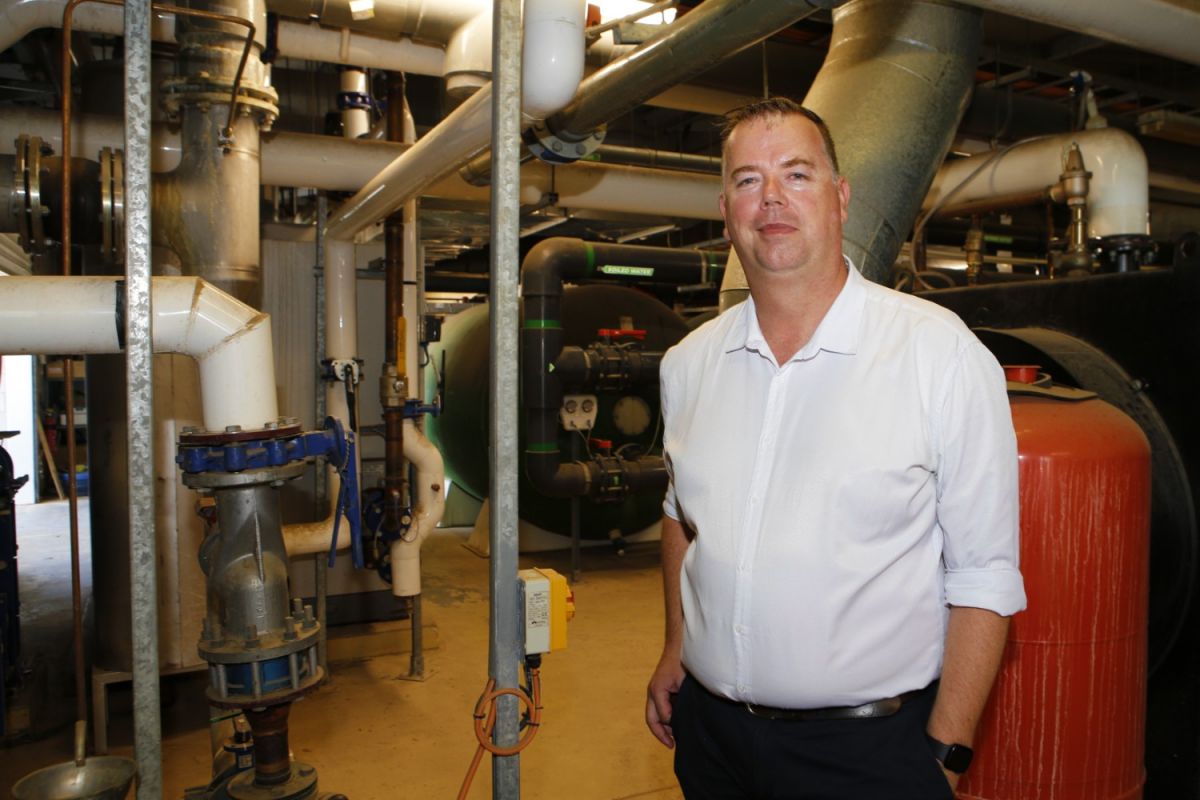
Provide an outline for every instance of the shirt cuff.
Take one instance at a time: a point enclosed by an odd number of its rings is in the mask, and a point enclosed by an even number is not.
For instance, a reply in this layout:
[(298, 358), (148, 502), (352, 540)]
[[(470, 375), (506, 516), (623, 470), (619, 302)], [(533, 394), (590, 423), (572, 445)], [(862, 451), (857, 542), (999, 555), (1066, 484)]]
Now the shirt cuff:
[(951, 606), (973, 607), (990, 610), (1001, 616), (1010, 616), (1026, 608), (1026, 600), (1022, 577), (1018, 569), (1008, 567), (1003, 568), (946, 570), (945, 577), (945, 600)]

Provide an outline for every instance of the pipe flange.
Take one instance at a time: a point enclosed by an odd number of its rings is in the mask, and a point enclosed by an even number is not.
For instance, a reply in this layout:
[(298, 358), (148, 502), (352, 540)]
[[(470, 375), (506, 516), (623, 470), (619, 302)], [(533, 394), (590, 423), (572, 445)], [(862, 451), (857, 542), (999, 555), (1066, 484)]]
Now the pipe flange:
[[(201, 71), (193, 75), (170, 78), (162, 82), (164, 109), (172, 121), (176, 121), (182, 108), (188, 105), (228, 105), (233, 87), (231, 82)], [(238, 91), (239, 113), (248, 113), (256, 116), (258, 125), (264, 130), (269, 130), (278, 115), (278, 94), (273, 88), (248, 85), (243, 82)]]
[(225, 791), (232, 800), (300, 800), (316, 796), (318, 778), (316, 769), (300, 761), (292, 761), (289, 777), (285, 782), (266, 786), (261, 786), (255, 783), (255, 770), (247, 770), (234, 776), (227, 785)]
[(267, 661), (302, 652), (315, 645), (322, 627), (311, 615), (308, 619), (288, 616), (282, 629), (257, 635), (250, 639), (227, 632), (217, 633), (209, 638), (202, 638), (198, 645), (197, 650), (202, 659), (212, 664), (241, 664)]
[(125, 217), (124, 194), (124, 174), (123, 151), (105, 147), (99, 152), (100, 171), (102, 246), (102, 257), (107, 264), (119, 265), (124, 263), (124, 229)]
[(266, 423), (262, 428), (244, 429), (239, 426), (230, 426), (224, 431), (209, 431), (194, 427), (185, 427), (179, 438), (179, 445), (197, 445), (218, 446), (232, 443), (291, 437), (299, 434), (301, 430), (299, 419), (295, 417), (282, 417), (275, 421)]
[(41, 203), (41, 186), (42, 158), (53, 152), (39, 137), (22, 134), (15, 141), (16, 153), (14, 164), (13, 192), (10, 200), (12, 211), (18, 219), (19, 242), (25, 251), (34, 255), (43, 255), (50, 244), (44, 233), (44, 221), (50, 210)]
[(597, 149), (604, 140), (607, 130), (603, 125), (581, 139), (565, 139), (552, 132), (544, 120), (537, 122), (522, 135), (523, 141), (534, 156), (545, 162), (553, 164), (570, 164), (587, 157)]
[(228, 488), (234, 488), (265, 484), (280, 484), (298, 477), (308, 468), (304, 461), (296, 461), (282, 466), (250, 469), (236, 472), (211, 472), (195, 473), (185, 472), (182, 477), (184, 485), (193, 489), (218, 490)]

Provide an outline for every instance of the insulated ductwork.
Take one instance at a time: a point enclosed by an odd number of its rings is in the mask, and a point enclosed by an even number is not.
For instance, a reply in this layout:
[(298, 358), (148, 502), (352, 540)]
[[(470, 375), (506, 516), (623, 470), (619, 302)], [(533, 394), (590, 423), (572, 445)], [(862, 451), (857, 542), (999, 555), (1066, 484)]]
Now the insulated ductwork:
[[(187, 277), (154, 277), (153, 282), (153, 347), (155, 353), (174, 353), (195, 358), (199, 366), (204, 425), (207, 430), (223, 431), (230, 425), (256, 430), (278, 419), (274, 373), (270, 316), (250, 307), (200, 279)], [(90, 355), (124, 351), (124, 281), (114, 277), (14, 277), (4, 279), (0, 300), (0, 339), (7, 354), (72, 353)]]
[(1084, 168), (1090, 175), (1087, 199), (1089, 239), (1124, 234), (1145, 234), (1149, 232), (1148, 170), (1144, 150), (1132, 135), (1116, 128), (1104, 128), (1044, 137), (1019, 145), (1000, 155), (984, 153), (946, 163), (938, 173), (923, 204), (924, 209), (939, 206), (952, 191), (952, 204), (963, 205), (1004, 197), (1044, 193), (1047, 187), (1058, 182), (1068, 150), (1074, 143), (1079, 146)]
[[(836, 144), (841, 170), (851, 185), (850, 217), (843, 231), (845, 251), (869, 280), (885, 282), (935, 173), (945, 157), (970, 96), (981, 29), (981, 12), (947, 3), (930, 1), (852, 0), (836, 9), (830, 51), (804, 103), (826, 120)], [(745, 298), (747, 290), (741, 264), (733, 257), (722, 288), (722, 309)]]

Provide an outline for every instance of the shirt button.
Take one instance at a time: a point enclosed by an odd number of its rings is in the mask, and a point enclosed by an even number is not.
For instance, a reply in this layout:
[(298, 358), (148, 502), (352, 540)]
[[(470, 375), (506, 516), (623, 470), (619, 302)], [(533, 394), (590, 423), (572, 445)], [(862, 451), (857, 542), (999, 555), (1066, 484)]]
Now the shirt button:
[(747, 686), (744, 684), (740, 684), (740, 682), (737, 686), (738, 691), (743, 693), (747, 691)]
[(746, 626), (739, 624), (734, 627), (735, 632), (739, 635), (744, 635), (747, 631)]

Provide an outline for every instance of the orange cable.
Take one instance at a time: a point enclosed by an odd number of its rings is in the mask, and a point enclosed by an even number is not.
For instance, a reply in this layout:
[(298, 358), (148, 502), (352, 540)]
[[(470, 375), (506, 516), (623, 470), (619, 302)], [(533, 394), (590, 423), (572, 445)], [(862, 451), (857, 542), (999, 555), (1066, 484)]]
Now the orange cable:
[[(495, 678), (489, 678), (484, 690), (475, 706), (473, 714), (473, 725), (478, 747), (468, 768), (458, 795), (458, 800), (465, 800), (485, 751), (501, 757), (516, 755), (528, 746), (536, 734), (541, 724), (540, 670), (532, 667), (528, 672), (532, 697), (520, 688), (495, 689)], [(508, 747), (499, 747), (490, 741), (496, 720), (495, 701), (505, 695), (514, 696), (530, 710), (525, 731), (516, 744)]]

